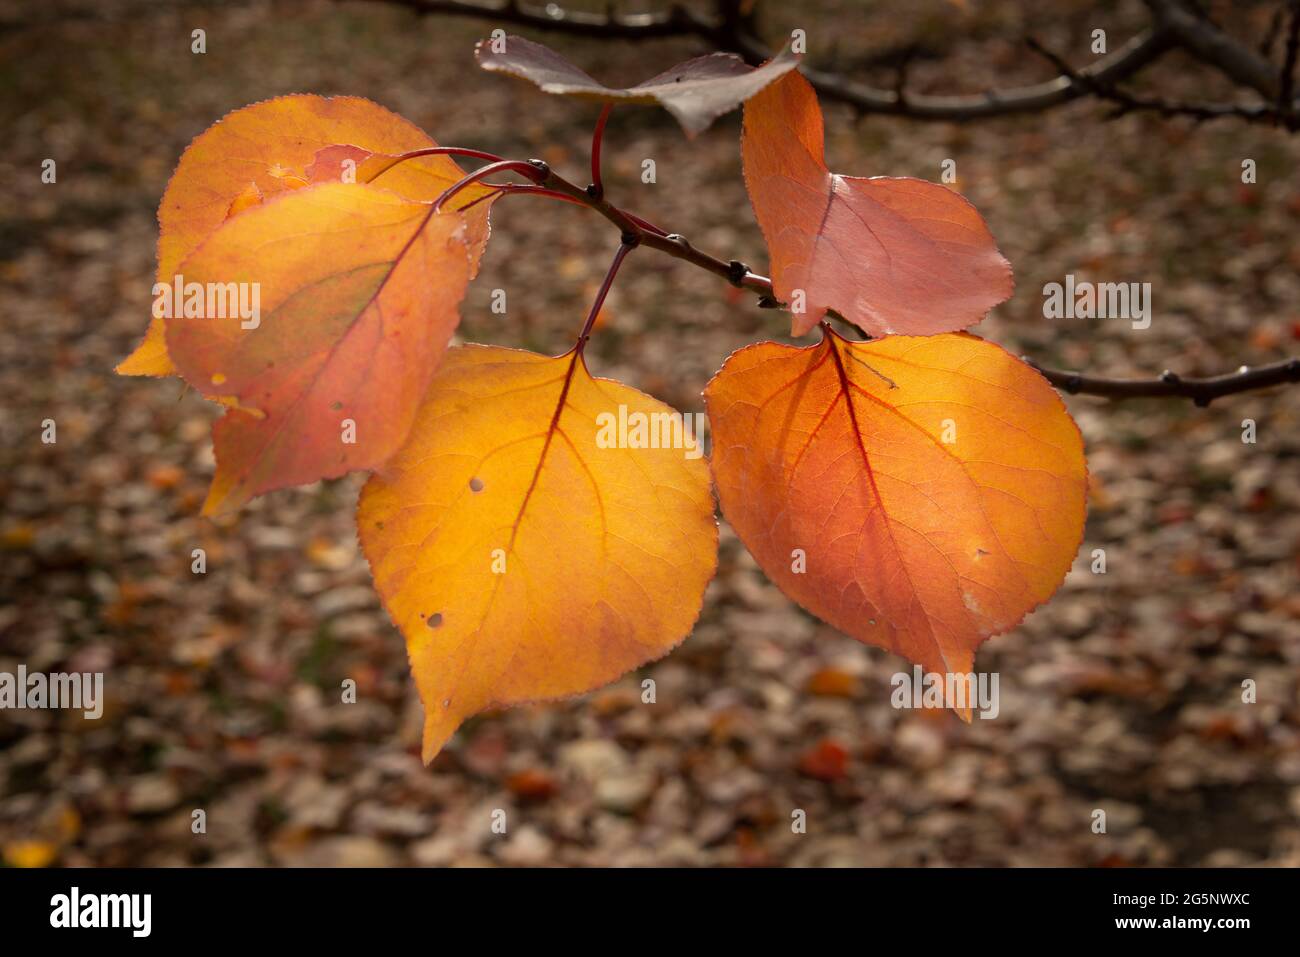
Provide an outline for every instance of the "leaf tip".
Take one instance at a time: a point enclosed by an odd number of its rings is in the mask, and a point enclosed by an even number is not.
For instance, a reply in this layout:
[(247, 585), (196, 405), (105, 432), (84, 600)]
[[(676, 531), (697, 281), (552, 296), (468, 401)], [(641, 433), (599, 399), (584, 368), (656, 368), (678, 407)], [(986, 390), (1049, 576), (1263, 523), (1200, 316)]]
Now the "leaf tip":
[(430, 765), (460, 725), (461, 719), (458, 714), (449, 710), (449, 702), (444, 701), (440, 708), (437, 703), (425, 702), (425, 719), (422, 738), (421, 755), (422, 762), (426, 767)]

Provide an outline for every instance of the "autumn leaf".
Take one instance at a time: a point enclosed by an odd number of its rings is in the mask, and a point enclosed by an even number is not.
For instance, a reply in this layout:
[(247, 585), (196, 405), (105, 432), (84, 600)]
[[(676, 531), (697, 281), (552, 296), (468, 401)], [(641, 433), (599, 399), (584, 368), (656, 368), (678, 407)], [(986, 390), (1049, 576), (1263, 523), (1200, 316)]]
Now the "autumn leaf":
[(363, 489), (358, 509), (359, 536), (382, 600), (406, 640), (415, 681), (425, 708), (423, 759), (431, 760), (463, 719), (484, 709), (584, 693), (668, 652), (690, 632), (716, 565), (717, 530), (706, 464), (680, 448), (625, 448), (609, 441), (611, 421), (623, 411), (634, 426), (638, 414), (669, 424), (674, 410), (626, 385), (591, 377), (577, 352), (554, 358), (506, 348), (471, 346), (451, 350), (429, 391), (406, 446)]
[(745, 105), (742, 150), (746, 187), (769, 250), (774, 294), (792, 307), (792, 334), (804, 335), (832, 309), (875, 338), (889, 334), (924, 335), (961, 330), (981, 320), (991, 307), (1007, 299), (1014, 289), (1011, 271), (977, 210), (958, 193), (921, 179), (888, 177), (858, 178), (831, 173), (824, 162), (823, 121), (814, 90), (800, 74), (789, 74), (766, 88)]
[(826, 782), (838, 781), (847, 777), (847, 768), (850, 756), (846, 748), (839, 742), (831, 738), (823, 738), (801, 755), (798, 766), (801, 773)]
[[(345, 143), (369, 153), (397, 155), (437, 145), (424, 132), (403, 118), (364, 98), (293, 95), (256, 103), (226, 115), (195, 139), (185, 151), (159, 205), (158, 283), (170, 285), (184, 260), (230, 217), (288, 191), (303, 188), (324, 178), (320, 171), (314, 180), (308, 172), (322, 149)], [(431, 201), (464, 174), (451, 158), (439, 155), (408, 160), (384, 176), (377, 184), (408, 199)], [(162, 321), (154, 318), (141, 345), (116, 368), (120, 374), (163, 376), (177, 373), (167, 353)], [(488, 203), (483, 202), (467, 215), (477, 255), (487, 237)], [(476, 185), (456, 197), (456, 209), (481, 199), (486, 189)]]
[(819, 344), (802, 349), (766, 341), (733, 353), (705, 391), (713, 442), (712, 465), (723, 513), (770, 579), (800, 605), (848, 635), (902, 655), (933, 673), (970, 673), (979, 643), (1014, 626), (1060, 586), (1082, 539), (1087, 478), (1080, 433), (1056, 393), (1036, 371), (996, 346), (966, 333), (850, 342), (830, 331)]
[(706, 129), (716, 120), (798, 65), (800, 57), (786, 48), (779, 55), (756, 69), (734, 54), (713, 53), (683, 62), (644, 82), (629, 88), (611, 88), (603, 85), (547, 47), (514, 35), (495, 40), (479, 41), (475, 55), (482, 69), (513, 75), (532, 82), (544, 92), (619, 103), (662, 105), (676, 118), (690, 138)]
[[(213, 428), (217, 469), (204, 510), (207, 515), (230, 511), (263, 492), (379, 466), (401, 446), (459, 319), (458, 306), (471, 276), (463, 214), (434, 211), (433, 204), (414, 202), (373, 185), (326, 184), (283, 194), (228, 221), (183, 263), (184, 280), (199, 290), (226, 290), (224, 308), (205, 295), (194, 311), (178, 297), (174, 317), (166, 319), (166, 345), (181, 374), (198, 390), (231, 406)], [(232, 307), (234, 296), (246, 294), (238, 310)]]
[[(368, 183), (392, 190), (408, 199), (433, 202), (450, 186), (458, 182), (464, 173), (446, 155), (414, 156), (370, 151), (352, 144), (335, 144), (318, 151), (306, 171), (310, 183)], [(498, 195), (494, 187), (477, 182), (466, 185), (445, 204), (446, 208), (462, 211), (465, 219), (467, 244), (471, 255), (471, 280), (476, 276), (485, 247), (490, 235), (489, 208)]]
[(20, 839), (4, 844), (0, 855), (8, 866), (19, 868), (42, 868), (50, 866), (58, 857), (59, 849), (55, 844), (47, 841), (27, 839)]

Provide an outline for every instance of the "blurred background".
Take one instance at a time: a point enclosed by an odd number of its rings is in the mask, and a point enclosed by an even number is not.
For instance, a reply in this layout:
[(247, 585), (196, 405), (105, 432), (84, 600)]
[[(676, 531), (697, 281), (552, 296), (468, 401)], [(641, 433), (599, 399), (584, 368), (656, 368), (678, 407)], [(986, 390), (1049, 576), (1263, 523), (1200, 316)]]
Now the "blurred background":
[[(1300, 387), (1228, 397), (1203, 410), (1184, 400), (1067, 399), (1086, 439), (1093, 484), (1086, 540), (1062, 592), (1015, 631), (984, 644), (977, 667), (1001, 673), (1001, 715), (966, 726), (949, 714), (893, 710), (888, 679), (907, 663), (838, 634), (797, 609), (769, 584), (724, 523), (719, 571), (694, 634), (670, 657), (574, 701), (482, 715), (467, 722), (429, 769), (419, 762), (420, 710), (401, 641), (373, 593), (352, 525), (360, 477), (268, 495), (227, 523), (197, 517), (213, 465), (208, 429), (218, 410), (177, 381), (118, 378), (111, 371), (145, 332), (154, 282), (157, 202), (187, 142), (231, 109), (288, 92), (364, 95), (409, 118), (442, 143), (546, 160), (583, 183), (597, 105), (547, 96), (516, 80), (475, 70), (472, 44), (499, 24), (361, 2), (0, 2), (0, 323), (0, 671), (105, 671), (106, 712), (99, 722), (58, 711), (0, 711), (0, 851), (5, 865), (1300, 865)], [(1107, 106), (1086, 97), (1053, 110), (959, 125), (866, 115), (826, 103), (829, 163), (840, 172), (938, 177), (947, 157), (1017, 272), (1017, 292), (977, 330), (1046, 364), (1109, 375), (1216, 374), (1300, 351), (1300, 134), (1232, 119), (1201, 125), (1142, 112), (1107, 120)], [(815, 64), (890, 88), (909, 47), (908, 88), (925, 93), (971, 92), (1044, 80), (1055, 72), (1023, 42), (1032, 35), (1072, 63), (1088, 63), (1095, 28), (1116, 47), (1149, 21), (1141, 2), (823, 1), (763, 5), (760, 22), (769, 44), (801, 26)], [(683, 263), (645, 253), (624, 267), (588, 353), (591, 366), (688, 411), (702, 411), (701, 388), (732, 349), (788, 331), (788, 319)], [(570, 346), (619, 237), (591, 212), (521, 197), (496, 204), (493, 241), (463, 309), (462, 338), (557, 353)], [(666, 112), (616, 109), (605, 144), (606, 187), (612, 199), (723, 257), (768, 265), (741, 180), (737, 112), (689, 143)], [(634, 84), (710, 46), (694, 37), (636, 43), (564, 37), (504, 26), (552, 46), (610, 85)], [(1153, 283), (1154, 322), (1143, 332), (1124, 321), (1043, 320), (1042, 286), (1065, 277)], [(1188, 98), (1233, 99), (1233, 86), (1176, 52), (1150, 68), (1137, 85)], [(1242, 42), (1260, 43), (1277, 3), (1206, 4)], [(491, 313), (491, 289), (508, 289), (508, 315)], [(344, 678), (357, 680), (359, 703), (338, 703)], [(640, 704), (642, 678), (656, 679), (657, 704)], [(207, 575), (191, 574), (191, 550), (206, 549)], [(57, 184), (40, 182), (43, 159), (57, 159)], [(1094, 548), (1106, 549), (1107, 574), (1089, 572)], [(1241, 183), (1242, 159), (1257, 161), (1258, 183)], [(45, 418), (57, 420), (57, 445), (39, 440)], [(496, 808), (508, 811), (507, 834), (490, 833)], [(791, 810), (806, 811), (807, 833), (791, 833)], [(1244, 418), (1257, 421), (1257, 444), (1241, 442)], [(656, 160), (657, 183), (640, 182), (644, 158)], [(195, 28), (206, 30), (207, 53), (190, 53)], [(1242, 704), (1243, 680), (1257, 682), (1258, 703)], [(1107, 811), (1107, 833), (1092, 833), (1093, 809)], [(191, 833), (193, 810), (206, 811), (206, 834)]]

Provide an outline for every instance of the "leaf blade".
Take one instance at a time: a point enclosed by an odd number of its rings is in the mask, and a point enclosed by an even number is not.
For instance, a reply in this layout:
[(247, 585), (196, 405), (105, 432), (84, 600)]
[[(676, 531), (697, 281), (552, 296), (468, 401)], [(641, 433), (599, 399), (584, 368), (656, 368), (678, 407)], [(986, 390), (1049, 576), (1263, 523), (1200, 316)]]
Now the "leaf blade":
[[(722, 510), (766, 574), (792, 599), (839, 630), (939, 673), (969, 673), (976, 648), (990, 636), (1010, 629), (1060, 586), (1082, 539), (1087, 477), (1080, 434), (1054, 390), (1035, 371), (992, 344), (966, 334), (893, 338), (854, 344), (831, 334), (807, 349), (762, 342), (732, 355), (704, 392), (713, 434), (712, 466)], [(794, 550), (804, 551), (805, 571), (795, 571)], [(953, 442), (943, 441), (950, 420)]]
[(801, 75), (781, 77), (746, 103), (742, 153), (747, 191), (769, 249), (774, 295), (790, 303), (801, 290), (806, 303), (793, 315), (792, 334), (804, 335), (832, 309), (872, 336), (925, 335), (959, 331), (981, 320), (990, 308), (1010, 297), (1013, 287), (1011, 271), (976, 209), (958, 193), (928, 181), (902, 177), (850, 177), (830, 172), (824, 161), (824, 125), (814, 90)]
[[(437, 145), (424, 132), (398, 115), (362, 97), (324, 97), (311, 94), (294, 94), (251, 104), (227, 114), (193, 140), (182, 155), (159, 205), (158, 283), (171, 283), (182, 262), (232, 215), (249, 205), (241, 197), (253, 190), (266, 200), (313, 181), (308, 171), (320, 151), (338, 144), (353, 144), (368, 153), (399, 154)], [(430, 200), (464, 173), (449, 156), (431, 156), (412, 161), (384, 176), (383, 185), (409, 199)], [(152, 320), (140, 345), (116, 367), (122, 375), (168, 376), (178, 373), (166, 349), (163, 322)], [(471, 220), (486, 243), (488, 202), (470, 212)], [(455, 206), (459, 207), (480, 197), (479, 187), (471, 187)]]
[[(410, 201), (373, 186), (329, 184), (286, 194), (227, 222), (183, 263), (186, 284), (256, 284), (264, 313), (253, 329), (238, 315), (167, 318), (167, 347), (185, 379), (210, 397), (225, 399), (231, 407), (213, 429), (217, 469), (204, 514), (228, 512), (266, 491), (338, 476), (352, 470), (378, 467), (402, 445), (424, 392), (459, 321), (458, 306), (470, 279), (470, 257), (460, 213), (433, 214), (432, 205)], [(352, 422), (354, 441), (348, 442), (347, 423)]]
[[(706, 465), (674, 449), (601, 448), (595, 444), (598, 415), (623, 405), (632, 411), (668, 413), (668, 407), (622, 384), (592, 378), (574, 352), (554, 359), (499, 347), (470, 346), (453, 349), (427, 397), (407, 446), (364, 487), (358, 509), (358, 533), (380, 596), (405, 638), (426, 714), (423, 755), (429, 761), (464, 718), (485, 708), (567, 696), (589, 690), (668, 652), (689, 633), (716, 565), (717, 530)], [(504, 572), (494, 573), (495, 549), (502, 549)]]

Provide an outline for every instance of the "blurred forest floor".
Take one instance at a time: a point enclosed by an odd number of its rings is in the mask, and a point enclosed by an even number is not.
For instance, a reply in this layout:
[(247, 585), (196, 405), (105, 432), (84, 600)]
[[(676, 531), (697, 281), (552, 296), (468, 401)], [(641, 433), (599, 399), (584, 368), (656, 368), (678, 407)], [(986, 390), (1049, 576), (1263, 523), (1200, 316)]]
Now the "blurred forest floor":
[[(378, 604), (356, 546), (352, 513), (361, 477), (273, 494), (217, 525), (197, 516), (213, 466), (208, 429), (218, 410), (178, 383), (113, 376), (148, 323), (158, 200), (186, 143), (229, 110), (290, 91), (365, 95), (413, 120), (441, 142), (546, 159), (581, 181), (595, 105), (555, 98), (473, 67), (472, 47), (494, 24), (325, 0), (196, 5), (89, 0), (83, 3), (0, 3), (0, 175), (7, 187), (0, 228), (0, 670), (106, 671), (107, 711), (98, 723), (60, 712), (0, 712), (0, 846), (7, 864), (1127, 865), (1300, 864), (1300, 389), (1232, 397), (1203, 410), (1183, 401), (1068, 400), (1086, 439), (1093, 482), (1087, 538), (1062, 592), (1015, 631), (984, 645), (977, 667), (1001, 673), (1001, 716), (986, 722), (891, 709), (889, 677), (906, 663), (834, 632), (797, 609), (767, 582), (724, 523), (720, 569), (695, 632), (675, 653), (614, 685), (568, 702), (484, 715), (468, 722), (428, 770), (419, 761), (420, 712), (401, 639)], [(1082, 101), (1048, 113), (956, 126), (827, 111), (829, 161), (844, 173), (938, 176), (948, 157), (1017, 272), (1017, 293), (975, 331), (1045, 363), (1114, 375), (1213, 374), (1300, 351), (1300, 136), (1231, 121), (1200, 126), (1138, 114), (1106, 122), (1102, 105)], [(967, 92), (1046, 78), (1051, 70), (1023, 47), (1028, 34), (1081, 64), (1096, 26), (1117, 46), (1143, 24), (1141, 4), (928, 2), (844, 3), (777, 4), (766, 22), (769, 39), (803, 26), (814, 59), (890, 87), (893, 74), (872, 53), (920, 40), (910, 80), (920, 92)], [(708, 377), (734, 348), (788, 331), (787, 320), (688, 266), (646, 251), (625, 266), (589, 353), (592, 368), (695, 412)], [(618, 238), (606, 223), (581, 210), (507, 198), (494, 209), (494, 238), (464, 307), (463, 338), (557, 353), (569, 348)], [(767, 265), (741, 180), (737, 112), (691, 143), (662, 112), (617, 109), (606, 142), (607, 189), (615, 200), (721, 256)], [(1153, 283), (1154, 322), (1143, 332), (1124, 321), (1043, 320), (1041, 288), (1065, 277)], [(608, 83), (635, 83), (704, 48), (689, 40), (630, 45), (538, 36)], [(1222, 94), (1215, 79), (1173, 55), (1148, 74), (1174, 95)], [(1244, 3), (1225, 17), (1253, 37), (1266, 27), (1266, 7)], [(339, 704), (340, 681), (357, 680), (360, 703)], [(57, 185), (39, 182), (43, 158), (58, 159)], [(207, 575), (190, 574), (193, 548), (207, 549)], [(657, 680), (657, 703), (640, 704), (641, 678)], [(1242, 159), (1257, 160), (1258, 184), (1240, 183)], [(490, 833), (494, 808), (508, 810), (508, 834)], [(41, 445), (44, 418), (58, 421), (58, 444)], [(508, 315), (489, 310), (496, 287), (508, 290)], [(656, 159), (658, 183), (640, 183), (642, 159)], [(194, 28), (207, 30), (207, 54), (189, 52)], [(1089, 572), (1094, 548), (1106, 549), (1107, 574)], [(1257, 421), (1258, 443), (1242, 444), (1242, 419)], [(206, 810), (207, 834), (190, 833), (193, 809)], [(1242, 680), (1257, 682), (1258, 704), (1241, 703)], [(807, 834), (791, 833), (791, 810), (807, 812)], [(1107, 834), (1091, 832), (1093, 809), (1107, 811)]]

